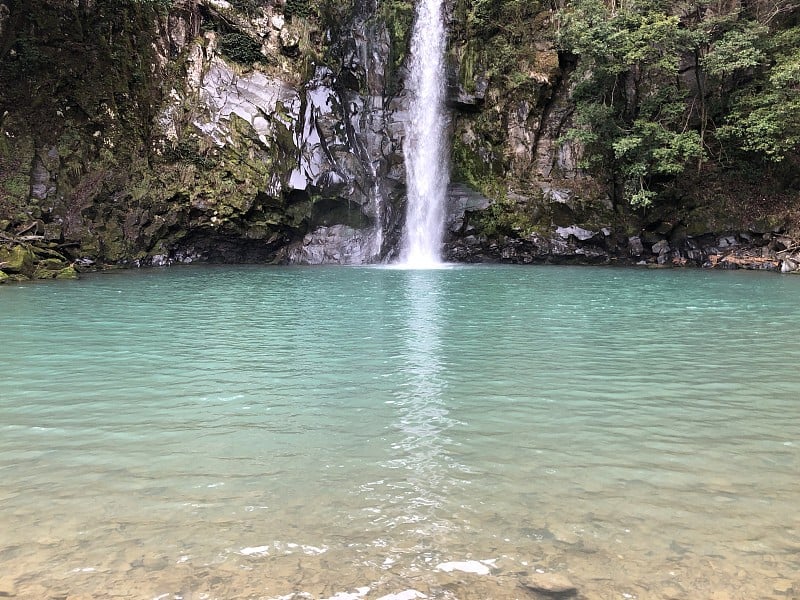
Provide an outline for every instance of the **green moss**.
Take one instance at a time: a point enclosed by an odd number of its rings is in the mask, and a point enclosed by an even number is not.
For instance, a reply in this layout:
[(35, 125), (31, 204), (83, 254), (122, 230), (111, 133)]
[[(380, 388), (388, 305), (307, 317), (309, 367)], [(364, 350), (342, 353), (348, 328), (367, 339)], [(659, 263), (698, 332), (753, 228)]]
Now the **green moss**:
[(299, 16), (308, 19), (316, 12), (315, 8), (309, 0), (286, 0), (284, 9), (284, 13), (288, 16)]
[(78, 274), (73, 266), (69, 266), (59, 271), (54, 278), (63, 280), (66, 279), (78, 279)]
[(415, 12), (413, 3), (406, 0), (385, 0), (381, 3), (380, 10), (381, 17), (385, 23), (390, 38), (389, 77), (390, 92), (393, 92), (397, 84), (397, 75), (406, 57), (410, 44)]
[[(7, 139), (0, 150), (0, 218), (19, 225), (20, 221), (15, 215), (21, 215), (24, 222), (27, 218), (25, 212), (28, 207), (30, 192), (30, 171), (34, 156), (34, 142), (28, 135), (11, 140)], [(1, 131), (0, 136), (5, 137)]]
[(550, 228), (550, 215), (540, 197), (530, 202), (517, 202), (507, 197), (503, 197), (480, 214), (476, 224), (479, 232), (489, 237), (495, 237), (501, 235), (506, 235), (514, 237), (525, 237), (537, 232), (544, 232)]
[(219, 47), (222, 54), (233, 61), (246, 66), (250, 66), (264, 58), (261, 52), (261, 44), (248, 36), (237, 32), (222, 35), (219, 42)]
[(229, 0), (230, 4), (236, 9), (250, 16), (254, 15), (260, 10), (262, 3), (260, 0)]
[[(507, 186), (504, 176), (502, 161), (492, 158), (495, 153), (489, 142), (485, 139), (472, 145), (465, 143), (461, 137), (455, 137), (452, 148), (452, 159), (455, 179), (466, 183), (486, 196), (493, 199), (499, 199), (503, 197)], [(477, 144), (482, 144), (482, 148), (475, 148)]]
[(14, 246), (9, 250), (6, 248), (0, 248), (0, 268), (7, 273), (21, 274), (29, 278), (34, 274), (36, 258), (32, 250), (28, 247), (20, 244)]
[(26, 198), (30, 190), (30, 180), (28, 175), (23, 173), (16, 173), (6, 177), (2, 183), (2, 193), (16, 199), (21, 199)]
[(478, 59), (478, 50), (479, 44), (478, 40), (469, 40), (462, 49), (459, 64), (460, 68), (459, 73), (459, 79), (462, 87), (466, 92), (471, 93), (475, 92), (476, 76), (476, 63)]

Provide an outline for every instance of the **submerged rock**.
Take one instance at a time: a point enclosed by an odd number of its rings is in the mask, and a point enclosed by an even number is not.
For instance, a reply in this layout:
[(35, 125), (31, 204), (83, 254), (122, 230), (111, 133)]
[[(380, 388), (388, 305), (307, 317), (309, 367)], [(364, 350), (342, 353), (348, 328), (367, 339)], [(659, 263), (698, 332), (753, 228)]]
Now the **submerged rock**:
[(578, 589), (566, 576), (556, 573), (534, 573), (521, 580), (522, 585), (531, 590), (537, 593), (554, 597), (567, 597), (577, 594)]
[(15, 582), (12, 578), (7, 576), (2, 576), (4, 577), (0, 577), (0, 597), (16, 597), (16, 587)]

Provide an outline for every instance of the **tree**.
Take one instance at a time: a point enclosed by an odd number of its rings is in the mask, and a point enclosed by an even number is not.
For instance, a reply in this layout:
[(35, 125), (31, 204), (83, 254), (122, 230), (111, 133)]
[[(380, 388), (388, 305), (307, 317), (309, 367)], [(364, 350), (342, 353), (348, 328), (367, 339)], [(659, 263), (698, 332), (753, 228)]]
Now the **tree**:
[(780, 162), (786, 159), (790, 154), (800, 152), (800, 25), (780, 33), (769, 39), (768, 50), (771, 57), (769, 66), (760, 76), (734, 94), (731, 111), (718, 133), (721, 139), (739, 149), (758, 154), (773, 162)]
[(567, 136), (583, 144), (585, 167), (609, 173), (613, 198), (637, 205), (650, 205), (657, 193), (656, 188), (663, 187), (673, 177), (681, 174), (691, 161), (704, 153), (699, 133), (689, 128), (685, 117), (687, 90), (680, 84), (679, 69), (683, 38), (678, 17), (669, 13), (660, 1), (638, 0), (625, 4), (608, 6), (598, 0), (579, 0), (561, 13), (560, 44), (562, 49), (578, 58), (577, 70), (586, 74), (577, 85), (573, 95), (576, 105), (575, 126)]

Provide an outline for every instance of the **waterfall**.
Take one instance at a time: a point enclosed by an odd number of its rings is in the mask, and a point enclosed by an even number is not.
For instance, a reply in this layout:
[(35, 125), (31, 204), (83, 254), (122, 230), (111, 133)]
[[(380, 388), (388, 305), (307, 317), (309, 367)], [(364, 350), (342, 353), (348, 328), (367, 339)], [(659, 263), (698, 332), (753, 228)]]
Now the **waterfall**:
[(424, 267), (439, 264), (444, 231), (445, 201), (449, 179), (449, 160), (446, 139), (446, 117), (445, 106), (446, 79), (445, 64), (446, 34), (444, 23), (443, 6), (444, 0), (418, 0), (414, 28), (412, 33), (410, 73), (407, 88), (410, 95), (409, 120), (404, 146), (408, 200), (405, 230), (401, 250), (401, 262), (412, 267)]

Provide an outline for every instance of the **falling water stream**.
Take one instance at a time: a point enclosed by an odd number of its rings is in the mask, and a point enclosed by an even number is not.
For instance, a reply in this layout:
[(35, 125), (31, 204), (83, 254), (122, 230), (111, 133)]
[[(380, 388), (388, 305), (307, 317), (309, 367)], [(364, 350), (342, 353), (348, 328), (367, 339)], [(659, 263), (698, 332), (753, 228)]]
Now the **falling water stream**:
[(411, 46), (411, 63), (408, 87), (411, 95), (409, 123), (404, 151), (406, 158), (408, 197), (406, 227), (402, 245), (401, 262), (411, 267), (433, 266), (439, 263), (444, 226), (444, 203), (449, 177), (446, 136), (445, 91), (445, 71), (444, 58), (446, 42), (446, 33), (444, 25), (442, 0), (421, 0), (418, 4)]

